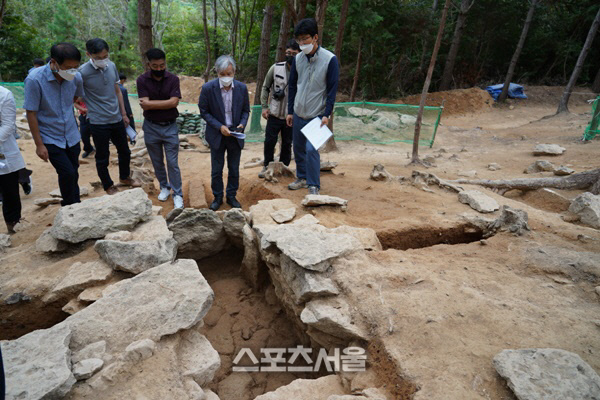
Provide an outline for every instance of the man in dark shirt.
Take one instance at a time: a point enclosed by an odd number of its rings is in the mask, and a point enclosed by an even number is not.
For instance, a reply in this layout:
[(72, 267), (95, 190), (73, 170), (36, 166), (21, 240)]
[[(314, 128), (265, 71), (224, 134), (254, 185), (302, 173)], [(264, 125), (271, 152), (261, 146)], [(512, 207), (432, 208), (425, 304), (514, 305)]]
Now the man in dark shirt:
[[(158, 201), (166, 201), (173, 189), (174, 208), (183, 208), (182, 180), (178, 163), (179, 141), (176, 120), (178, 113), (177, 106), (181, 97), (179, 77), (166, 71), (166, 55), (161, 49), (153, 48), (146, 52), (146, 56), (150, 70), (138, 77), (137, 86), (140, 106), (144, 111), (144, 120), (143, 127), (145, 143), (154, 168), (156, 177), (160, 184), (161, 191), (158, 197)], [(166, 155), (168, 174), (168, 180), (162, 155)]]

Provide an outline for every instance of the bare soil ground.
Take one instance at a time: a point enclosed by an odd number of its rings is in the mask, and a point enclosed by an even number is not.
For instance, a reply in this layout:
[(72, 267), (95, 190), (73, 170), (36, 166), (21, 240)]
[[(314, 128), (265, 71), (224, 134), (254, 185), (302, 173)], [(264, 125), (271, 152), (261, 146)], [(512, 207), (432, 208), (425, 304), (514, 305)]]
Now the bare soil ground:
[[(494, 355), (505, 348), (554, 347), (576, 352), (596, 370), (600, 372), (600, 306), (594, 287), (600, 285), (600, 231), (563, 221), (559, 212), (548, 211), (543, 200), (513, 192), (504, 197), (480, 187), (471, 187), (492, 196), (500, 203), (528, 211), (531, 232), (519, 238), (505, 233), (494, 236), (483, 246), (479, 241), (457, 244), (444, 244), (471, 240), (450, 231), (461, 223), (460, 215), (477, 213), (457, 200), (457, 195), (432, 186), (433, 193), (411, 185), (370, 181), (368, 176), (374, 164), (382, 163), (392, 175), (410, 176), (415, 167), (407, 166), (410, 144), (377, 145), (355, 142), (338, 142), (339, 152), (322, 154), (321, 159), (340, 163), (333, 173), (322, 173), (322, 192), (350, 200), (347, 212), (319, 208), (311, 212), (326, 226), (348, 225), (375, 228), (387, 250), (347, 260), (345, 266), (336, 270), (337, 278), (345, 281), (344, 290), (354, 302), (358, 313), (368, 321), (376, 338), (371, 347), (384, 355), (372, 360), (391, 398), (440, 399), (510, 399), (514, 397), (494, 371), (491, 361)], [(446, 107), (433, 149), (421, 148), (421, 156), (434, 155), (437, 167), (427, 169), (444, 179), (459, 179), (459, 172), (475, 170), (479, 178), (520, 178), (527, 166), (540, 159), (531, 153), (537, 143), (556, 143), (568, 149), (564, 155), (546, 159), (558, 165), (569, 166), (578, 172), (600, 167), (600, 139), (584, 145), (580, 140), (592, 108), (584, 102), (595, 95), (573, 95), (569, 114), (541, 119), (555, 112), (562, 88), (527, 87), (528, 99), (493, 108), (476, 89), (434, 95), (434, 99), (446, 98)], [(13, 247), (0, 257), (0, 273), (4, 295), (24, 290), (33, 295), (64, 274), (72, 262), (61, 264), (68, 255), (44, 256), (35, 252), (35, 240), (52, 223), (58, 205), (40, 209), (32, 203), (57, 187), (57, 178), (53, 168), (36, 157), (32, 140), (19, 140), (28, 168), (33, 170), (34, 193), (22, 197), (26, 228), (12, 236)], [(286, 197), (299, 204), (306, 192), (287, 190), (288, 178), (274, 184), (257, 179), (258, 168), (242, 169), (239, 198), (245, 210), (260, 199)], [(202, 179), (210, 202), (210, 157), (207, 153), (182, 152), (179, 159), (184, 181)], [(218, 277), (218, 269), (207, 267), (208, 280), (225, 288), (220, 293), (243, 290), (243, 283), (229, 272)], [(93, 159), (80, 166), (80, 186), (98, 180)], [(263, 155), (261, 143), (248, 143), (242, 154), (242, 163)], [(215, 308), (253, 310), (252, 301), (246, 305), (233, 304), (217, 295)], [(31, 317), (39, 319), (42, 326), (61, 316), (39, 310)], [(20, 317), (3, 316), (0, 328), (6, 338), (12, 324)], [(154, 204), (164, 206), (163, 216), (173, 209), (172, 200), (160, 204), (155, 193), (150, 195)], [(92, 248), (83, 246), (75, 256), (81, 261), (93, 255)], [(204, 333), (229, 337), (229, 324), (222, 333), (214, 330), (219, 320)], [(497, 162), (502, 169), (490, 172), (486, 165)], [(283, 385), (293, 378), (287, 375), (277, 380)], [(261, 384), (273, 390), (277, 385), (260, 380)], [(272, 336), (279, 340), (287, 334), (285, 330)], [(580, 192), (561, 192), (570, 199)], [(112, 176), (117, 176), (117, 166), (110, 166)], [(267, 318), (282, 318), (274, 310)], [(101, 191), (91, 191), (91, 197), (105, 194)], [(199, 138), (189, 140), (201, 147)], [(471, 113), (468, 104), (478, 104)], [(34, 274), (36, 284), (32, 287), (30, 278)], [(407, 386), (398, 383), (398, 373)], [(496, 218), (499, 212), (487, 216)]]

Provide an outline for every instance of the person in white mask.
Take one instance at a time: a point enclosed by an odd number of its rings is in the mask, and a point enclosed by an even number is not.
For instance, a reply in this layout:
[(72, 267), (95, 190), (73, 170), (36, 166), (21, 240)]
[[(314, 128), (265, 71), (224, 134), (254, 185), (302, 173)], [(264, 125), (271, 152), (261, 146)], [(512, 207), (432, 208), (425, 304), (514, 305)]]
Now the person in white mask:
[(130, 161), (131, 153), (128, 144), (128, 137), (126, 131), (129, 121), (119, 85), (120, 77), (116, 66), (109, 58), (109, 45), (102, 39), (97, 38), (86, 41), (86, 48), (89, 61), (81, 66), (80, 70), (83, 80), (85, 94), (83, 98), (87, 107), (87, 115), (90, 125), (90, 131), (93, 138), (96, 152), (95, 158), (97, 172), (105, 191), (111, 195), (118, 192), (108, 170), (110, 155), (109, 144), (111, 140), (117, 149), (119, 169), (119, 184), (126, 186), (140, 187), (139, 183), (131, 179)]
[(209, 208), (214, 211), (218, 210), (222, 204), (224, 192), (222, 175), (224, 166), (225, 153), (227, 153), (228, 175), (227, 186), (225, 192), (226, 202), (233, 208), (242, 208), (236, 197), (239, 186), (239, 167), (241, 152), (244, 146), (244, 139), (237, 137), (231, 132), (243, 132), (249, 118), (250, 110), (248, 90), (245, 84), (234, 79), (236, 67), (235, 60), (231, 56), (225, 55), (218, 58), (215, 64), (218, 78), (204, 84), (199, 98), (199, 107), (201, 115), (207, 124), (205, 137), (210, 146), (211, 154), (211, 187), (214, 199)]
[(73, 107), (75, 100), (84, 95), (83, 82), (80, 74), (77, 70), (81, 59), (81, 53), (72, 43), (60, 43), (51, 47), (50, 55), (51, 59), (46, 66), (32, 70), (25, 80), (25, 98), (24, 107), (26, 111), (28, 123), (36, 146), (36, 154), (43, 160), (52, 164), (58, 174), (58, 183), (62, 198), (61, 205), (66, 206), (80, 201), (78, 182), (78, 173), (81, 136), (76, 123)]

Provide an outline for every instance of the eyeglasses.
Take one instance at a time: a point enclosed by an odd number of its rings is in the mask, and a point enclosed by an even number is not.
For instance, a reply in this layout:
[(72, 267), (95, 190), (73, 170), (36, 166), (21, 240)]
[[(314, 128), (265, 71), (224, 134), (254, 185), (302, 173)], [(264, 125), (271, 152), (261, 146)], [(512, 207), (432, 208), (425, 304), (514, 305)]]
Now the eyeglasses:
[(295, 40), (298, 45), (301, 45), (310, 43), (313, 39), (314, 38), (310, 37), (311, 36), (301, 39), (297, 39)]

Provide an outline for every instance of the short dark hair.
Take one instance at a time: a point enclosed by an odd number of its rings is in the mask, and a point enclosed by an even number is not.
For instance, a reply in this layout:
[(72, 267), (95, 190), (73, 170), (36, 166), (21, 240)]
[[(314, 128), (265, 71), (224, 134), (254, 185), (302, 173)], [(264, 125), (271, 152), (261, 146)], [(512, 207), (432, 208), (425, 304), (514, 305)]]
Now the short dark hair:
[(53, 45), (51, 48), (50, 55), (51, 59), (54, 59), (59, 65), (63, 64), (65, 60), (73, 60), (79, 62), (81, 61), (81, 54), (77, 47), (71, 43), (65, 42), (64, 42)]
[(45, 62), (46, 64), (50, 62), (52, 58), (53, 57), (49, 56), (45, 59)]
[(41, 66), (45, 65), (45, 63), (43, 59), (41, 58), (35, 58), (33, 61), (33, 65), (36, 66)]
[(149, 62), (153, 60), (166, 60), (166, 56), (165, 52), (160, 49), (156, 48), (151, 48), (145, 53), (146, 57)]
[(318, 34), (318, 26), (316, 20), (312, 18), (307, 18), (300, 21), (296, 26), (294, 32), (295, 37), (306, 35), (314, 36)]
[(126, 75), (123, 73), (119, 73), (119, 80), (123, 80), (127, 79)]
[(300, 48), (298, 44), (295, 39), (291, 39), (287, 42), (286, 47), (286, 49), (291, 49), (296, 51), (300, 51)]
[(108, 43), (104, 40), (99, 38), (93, 38), (95, 39), (91, 39), (86, 42), (86, 50), (91, 54), (97, 54), (101, 52), (106, 49), (108, 51), (109, 51), (109, 47)]

